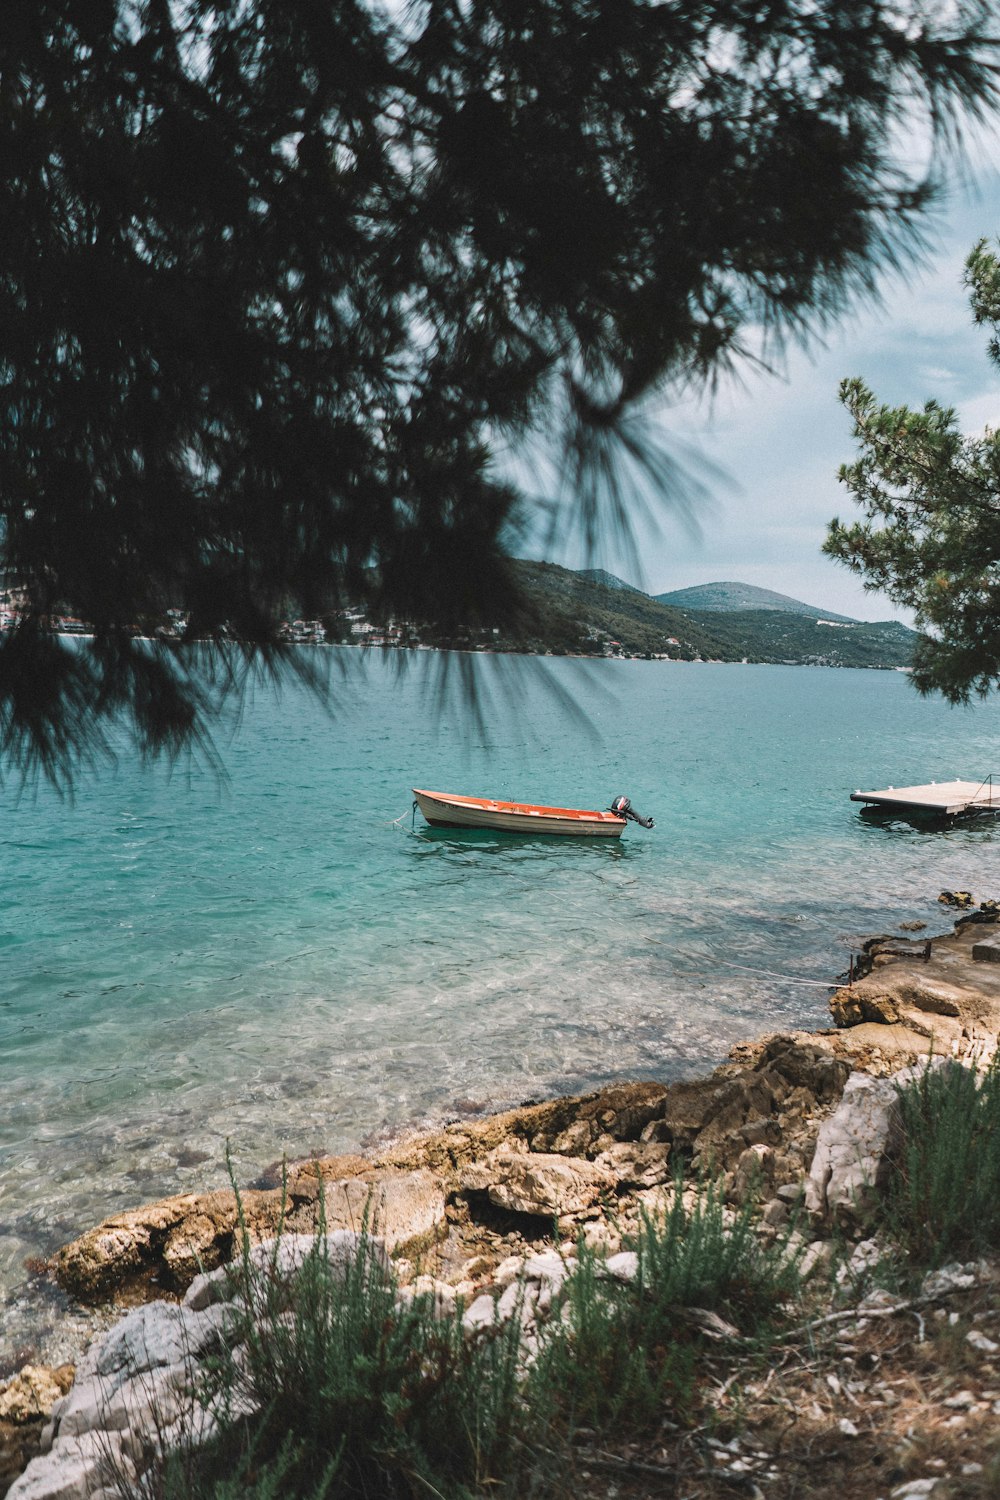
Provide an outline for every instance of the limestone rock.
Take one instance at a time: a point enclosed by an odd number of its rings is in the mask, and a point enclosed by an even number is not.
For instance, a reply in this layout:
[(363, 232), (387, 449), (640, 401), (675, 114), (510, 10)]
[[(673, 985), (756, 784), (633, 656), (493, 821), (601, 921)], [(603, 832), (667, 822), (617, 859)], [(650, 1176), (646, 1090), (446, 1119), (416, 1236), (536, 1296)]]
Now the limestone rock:
[(497, 1306), (495, 1298), (484, 1292), (472, 1302), (463, 1315), (463, 1328), (467, 1334), (474, 1334), (486, 1328), (492, 1328), (497, 1320)]
[(621, 1251), (608, 1257), (599, 1267), (600, 1272), (609, 1278), (626, 1283), (631, 1283), (637, 1280), (639, 1275), (639, 1257), (636, 1251)]
[(176, 1419), (190, 1404), (188, 1394), (194, 1371), (194, 1356), (189, 1362), (180, 1362), (142, 1372), (133, 1377), (124, 1377), (92, 1375), (76, 1383), (55, 1414), (56, 1424), (53, 1447), (63, 1448), (68, 1439), (75, 1439), (87, 1433), (123, 1433), (129, 1430), (151, 1432)]
[[(92, 1500), (106, 1485), (115, 1493), (115, 1475), (107, 1436), (103, 1433), (90, 1432), (54, 1448), (51, 1452), (34, 1458), (8, 1491), (6, 1500)], [(134, 1476), (134, 1469), (125, 1456), (115, 1454), (114, 1459), (126, 1476)]]
[[(621, 1247), (621, 1236), (617, 1229), (600, 1220), (583, 1224), (578, 1232), (581, 1239), (586, 1247), (609, 1256), (618, 1252)], [(575, 1249), (575, 1244), (571, 1243), (566, 1247), (570, 1251)]]
[(123, 1479), (135, 1478), (132, 1458), (163, 1433), (188, 1421), (192, 1413), (191, 1390), (200, 1362), (220, 1344), (230, 1311), (215, 1305), (202, 1311), (157, 1301), (134, 1309), (92, 1344), (79, 1364), (72, 1387), (53, 1407), (42, 1454), (32, 1459), (10, 1493), (20, 1500), (89, 1500), (105, 1486), (116, 1494)]
[(66, 1412), (80, 1405), (82, 1389), (92, 1380), (102, 1383), (106, 1391), (148, 1372), (191, 1362), (218, 1344), (227, 1318), (226, 1309), (215, 1307), (199, 1312), (171, 1303), (159, 1301), (134, 1308), (91, 1344), (77, 1368), (75, 1382), (68, 1395), (53, 1408), (53, 1416), (59, 1424)]
[(450, 1284), (440, 1281), (428, 1275), (418, 1275), (412, 1284), (400, 1289), (396, 1298), (397, 1306), (408, 1307), (419, 1299), (427, 1303), (431, 1310), (433, 1317), (440, 1320), (452, 1316), (456, 1310), (458, 1298), (456, 1291)]
[(462, 1186), (469, 1190), (485, 1190), (495, 1206), (514, 1212), (554, 1219), (584, 1215), (595, 1209), (602, 1199), (614, 1192), (616, 1178), (595, 1164), (550, 1153), (525, 1152), (502, 1147), (464, 1177)]
[(595, 1158), (595, 1165), (613, 1176), (620, 1187), (650, 1187), (671, 1180), (673, 1173), (669, 1146), (658, 1142), (616, 1142)]
[[(230, 1260), (236, 1251), (239, 1226), (236, 1198), (230, 1191), (201, 1195), (183, 1194), (114, 1217), (61, 1249), (53, 1266), (60, 1284), (82, 1301), (96, 1301), (153, 1277), (162, 1288), (184, 1289), (202, 1270), (210, 1270)], [(359, 1229), (365, 1219), (389, 1248), (411, 1244), (421, 1248), (433, 1239), (445, 1222), (444, 1194), (439, 1180), (425, 1168), (408, 1172), (374, 1168), (366, 1174), (326, 1182), (321, 1173), (298, 1174), (295, 1191), (286, 1193), (284, 1220), (289, 1231), (312, 1233), (319, 1223), (321, 1193), (329, 1229)], [(275, 1237), (282, 1217), (282, 1189), (242, 1194), (243, 1211), (251, 1239), (264, 1240)]]
[(951, 1263), (937, 1270), (929, 1272), (924, 1278), (921, 1287), (921, 1295), (927, 1298), (940, 1298), (956, 1291), (968, 1290), (990, 1277), (990, 1266), (984, 1262), (972, 1262), (968, 1263)]
[(827, 1276), (834, 1261), (837, 1249), (836, 1242), (832, 1240), (819, 1240), (811, 1243), (806, 1246), (798, 1263), (799, 1274), (804, 1282), (814, 1278), (820, 1279)]
[(884, 1186), (889, 1170), (889, 1154), (897, 1139), (897, 1089), (892, 1082), (855, 1071), (848, 1080), (839, 1107), (821, 1124), (806, 1187), (806, 1206), (814, 1215), (852, 1221), (862, 1218), (872, 1206), (878, 1191)]
[(363, 1236), (355, 1230), (333, 1230), (324, 1235), (287, 1234), (249, 1246), (244, 1263), (242, 1256), (230, 1264), (196, 1277), (183, 1298), (182, 1307), (196, 1311), (227, 1301), (240, 1292), (247, 1274), (253, 1279), (264, 1277), (271, 1281), (291, 1282), (311, 1256), (322, 1255), (336, 1276), (342, 1276), (356, 1261), (363, 1247), (373, 1270), (384, 1281), (390, 1274), (390, 1260), (383, 1241), (375, 1236)]
[(516, 1255), (506, 1258), (496, 1266), (491, 1279), (494, 1285), (503, 1288), (515, 1281), (522, 1275), (525, 1263), (525, 1257)]
[(575, 1267), (575, 1259), (563, 1255), (557, 1250), (552, 1249), (529, 1256), (523, 1262), (522, 1274), (525, 1279), (560, 1286)]
[(951, 934), (933, 938), (929, 960), (924, 961), (922, 945), (916, 944), (913, 950), (882, 954), (884, 962), (865, 977), (836, 991), (829, 1002), (834, 1019), (839, 1027), (853, 1027), (862, 1022), (890, 1026), (904, 1026), (933, 1040), (937, 1053), (952, 1049), (964, 1050), (963, 1040), (978, 1033), (991, 1038), (993, 1048), (1000, 1030), (1000, 965), (975, 963), (972, 950), (983, 934), (978, 924), (959, 922)]

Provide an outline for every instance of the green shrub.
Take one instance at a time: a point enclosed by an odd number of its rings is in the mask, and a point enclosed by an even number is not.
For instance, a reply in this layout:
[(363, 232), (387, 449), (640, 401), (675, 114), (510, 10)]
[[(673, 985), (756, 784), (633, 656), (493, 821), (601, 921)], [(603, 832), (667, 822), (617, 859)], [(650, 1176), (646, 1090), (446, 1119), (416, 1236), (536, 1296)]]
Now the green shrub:
[[(371, 1241), (365, 1233), (346, 1268), (330, 1269), (322, 1233), (290, 1286), (244, 1262), (246, 1316), (232, 1334), (239, 1354), (217, 1372), (215, 1399), (235, 1415), (245, 1400), (261, 1413), (245, 1428), (235, 1417), (215, 1455), (214, 1470), (232, 1465), (235, 1447), (254, 1482), (263, 1484), (280, 1468), (283, 1494), (352, 1497), (463, 1496), (490, 1482), (492, 1494), (502, 1495), (523, 1466), (528, 1423), (518, 1389), (519, 1327), (516, 1320), (468, 1340), (458, 1311), (438, 1318), (429, 1296), (398, 1306), (394, 1280), (387, 1278)], [(216, 1487), (207, 1492), (221, 1500), (230, 1491)]]
[(648, 1318), (661, 1336), (671, 1327), (676, 1308), (695, 1307), (727, 1314), (748, 1336), (764, 1332), (775, 1316), (780, 1304), (799, 1290), (798, 1252), (793, 1249), (789, 1233), (775, 1242), (764, 1242), (755, 1228), (756, 1209), (750, 1198), (737, 1210), (726, 1210), (718, 1182), (703, 1182), (689, 1207), (682, 1194), (682, 1180), (678, 1177), (669, 1210), (656, 1218), (644, 1212), (636, 1244), (639, 1257), (639, 1290)]
[[(267, 1456), (259, 1451), (260, 1444), (252, 1442), (240, 1449), (231, 1442), (223, 1442), (206, 1451), (173, 1452), (166, 1460), (162, 1475), (151, 1484), (148, 1475), (142, 1489), (144, 1500), (152, 1494), (163, 1500), (293, 1500), (329, 1500), (337, 1467), (336, 1461), (311, 1489), (301, 1489), (298, 1478), (302, 1457), (301, 1445), (287, 1439), (277, 1451)], [(127, 1486), (122, 1500), (131, 1500), (132, 1492)]]
[(952, 1063), (927, 1067), (916, 1080), (899, 1091), (901, 1130), (884, 1212), (886, 1228), (913, 1264), (928, 1267), (1000, 1247), (1000, 1066), (996, 1059), (984, 1073)]
[(623, 1284), (607, 1276), (600, 1259), (583, 1245), (578, 1248), (578, 1267), (567, 1281), (531, 1375), (529, 1398), (538, 1410), (554, 1413), (561, 1426), (645, 1430), (656, 1424), (668, 1409), (683, 1420), (690, 1413), (699, 1354), (706, 1342), (696, 1319), (684, 1316), (688, 1308), (723, 1314), (747, 1337), (764, 1337), (782, 1301), (798, 1293), (797, 1257), (786, 1241), (766, 1246), (755, 1233), (751, 1206), (727, 1213), (718, 1186), (703, 1183), (689, 1206), (684, 1202), (682, 1178), (677, 1178), (670, 1208), (661, 1217), (644, 1214), (633, 1245), (639, 1259), (637, 1280)]
[(580, 1426), (606, 1432), (622, 1430), (639, 1431), (650, 1427), (667, 1408), (682, 1412), (690, 1402), (696, 1356), (689, 1339), (682, 1336), (662, 1341), (652, 1339), (644, 1321), (642, 1303), (634, 1285), (625, 1285), (602, 1272), (603, 1261), (581, 1243), (576, 1268), (565, 1284), (528, 1377), (526, 1397), (535, 1414), (549, 1426), (552, 1445)]

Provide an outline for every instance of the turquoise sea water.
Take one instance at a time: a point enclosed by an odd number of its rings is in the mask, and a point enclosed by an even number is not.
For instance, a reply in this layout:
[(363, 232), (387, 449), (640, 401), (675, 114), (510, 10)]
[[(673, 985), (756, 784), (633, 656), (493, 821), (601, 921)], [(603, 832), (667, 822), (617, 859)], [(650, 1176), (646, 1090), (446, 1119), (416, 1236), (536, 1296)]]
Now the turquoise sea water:
[[(773, 1027), (825, 1025), (828, 986), (866, 935), (918, 918), (940, 931), (951, 922), (935, 899), (944, 887), (1000, 896), (1000, 827), (989, 819), (944, 831), (868, 823), (847, 798), (853, 788), (1000, 773), (1000, 703), (961, 712), (917, 697), (903, 674), (798, 668), (467, 658), (480, 684), (478, 722), (460, 693), (440, 700), (428, 680), (438, 659), (417, 653), (401, 677), (391, 656), (349, 673), (333, 718), (297, 689), (257, 696), (223, 750), (228, 783), (204, 768), (143, 768), (123, 753), (116, 768), (82, 783), (72, 804), (49, 793), (0, 792), (0, 1298), (23, 1278), (22, 1264), (118, 1209), (164, 1194), (222, 1182), (227, 1139), (244, 1182), (277, 1157), (351, 1148), (383, 1133), (615, 1078), (688, 1074), (721, 1059), (733, 1041)], [(411, 814), (411, 786), (601, 807), (622, 791), (657, 823), (651, 834), (631, 824), (620, 844), (433, 832)]]

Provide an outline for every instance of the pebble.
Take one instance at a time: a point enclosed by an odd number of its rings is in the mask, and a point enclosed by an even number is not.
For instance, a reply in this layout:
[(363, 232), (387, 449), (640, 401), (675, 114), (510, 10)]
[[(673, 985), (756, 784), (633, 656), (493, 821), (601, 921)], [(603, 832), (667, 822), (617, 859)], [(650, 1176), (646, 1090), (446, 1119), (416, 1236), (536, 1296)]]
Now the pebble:
[(939, 1297), (956, 1290), (967, 1290), (976, 1285), (984, 1270), (981, 1263), (968, 1263), (964, 1264), (951, 1264), (927, 1275), (922, 1282), (922, 1295), (929, 1298)]

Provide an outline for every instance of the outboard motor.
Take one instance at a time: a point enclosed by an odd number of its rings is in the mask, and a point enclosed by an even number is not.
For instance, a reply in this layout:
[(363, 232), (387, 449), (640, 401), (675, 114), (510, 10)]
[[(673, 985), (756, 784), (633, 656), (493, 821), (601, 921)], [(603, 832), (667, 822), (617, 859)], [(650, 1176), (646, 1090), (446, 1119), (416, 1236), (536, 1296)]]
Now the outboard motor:
[(651, 829), (655, 826), (653, 818), (644, 817), (632, 809), (629, 797), (621, 795), (615, 798), (612, 803), (609, 810), (617, 816), (635, 821), (645, 828)]

